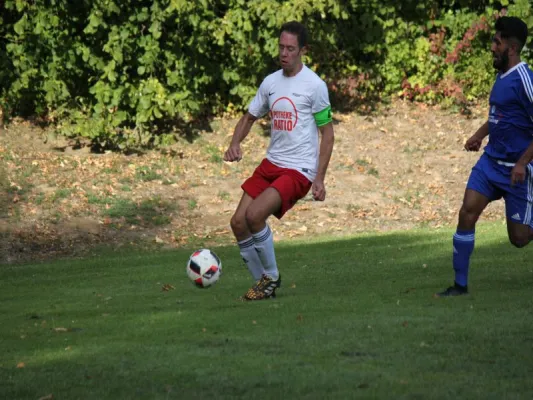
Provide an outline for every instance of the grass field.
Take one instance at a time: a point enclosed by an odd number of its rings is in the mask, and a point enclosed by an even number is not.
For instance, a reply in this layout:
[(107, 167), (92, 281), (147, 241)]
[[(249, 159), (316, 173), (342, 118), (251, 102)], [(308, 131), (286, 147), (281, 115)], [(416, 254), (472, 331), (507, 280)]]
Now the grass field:
[(381, 399), (533, 399), (533, 254), (531, 249), (516, 250), (507, 241), (503, 224), (480, 225), (471, 270), (471, 295), (459, 298), (435, 300), (433, 293), (448, 286), (453, 280), (451, 265), (451, 230), (427, 230), (352, 237), (340, 240), (322, 238), (312, 242), (283, 242), (276, 246), (283, 284), (277, 299), (247, 304), (238, 300), (251, 283), (235, 247), (214, 249), (223, 261), (224, 275), (213, 289), (196, 289), (186, 278), (184, 267), (191, 251), (117, 254), (106, 252), (96, 258), (39, 264), (0, 267), (0, 399), (37, 399), (51, 395), (56, 399), (224, 399), (247, 398), (276, 399), (337, 399), (358, 398)]

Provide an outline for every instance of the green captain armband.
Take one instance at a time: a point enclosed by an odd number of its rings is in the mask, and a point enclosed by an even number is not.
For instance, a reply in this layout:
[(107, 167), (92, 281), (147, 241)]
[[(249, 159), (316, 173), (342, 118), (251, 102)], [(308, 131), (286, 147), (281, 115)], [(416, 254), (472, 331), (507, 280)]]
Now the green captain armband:
[(332, 117), (331, 106), (327, 106), (326, 108), (321, 111), (314, 114), (314, 118), (318, 127), (320, 127), (332, 122)]

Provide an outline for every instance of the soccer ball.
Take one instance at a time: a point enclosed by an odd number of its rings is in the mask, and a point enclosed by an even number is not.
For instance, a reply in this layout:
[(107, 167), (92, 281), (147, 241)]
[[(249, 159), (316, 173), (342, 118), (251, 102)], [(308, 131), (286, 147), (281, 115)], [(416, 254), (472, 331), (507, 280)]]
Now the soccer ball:
[(212, 251), (208, 249), (201, 249), (194, 252), (190, 257), (188, 261), (186, 270), (189, 278), (198, 288), (208, 288), (218, 281), (222, 272), (222, 265), (218, 256)]

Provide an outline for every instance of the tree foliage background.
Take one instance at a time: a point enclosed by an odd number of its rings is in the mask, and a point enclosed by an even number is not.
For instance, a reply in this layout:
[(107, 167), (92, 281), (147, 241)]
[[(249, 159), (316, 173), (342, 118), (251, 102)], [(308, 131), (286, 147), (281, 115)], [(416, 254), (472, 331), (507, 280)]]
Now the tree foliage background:
[[(5, 120), (18, 116), (36, 116), (56, 125), (58, 132), (69, 137), (86, 140), (103, 148), (121, 148), (156, 145), (172, 142), (176, 128), (210, 116), (244, 109), (264, 76), (277, 69), (277, 41), (281, 23), (298, 19), (309, 27), (312, 43), (306, 62), (328, 82), (336, 108), (356, 107), (397, 96), (413, 100), (463, 107), (487, 96), (494, 76), (489, 48), (495, 20), (502, 15), (513, 15), (524, 18), (533, 34), (533, 12), (529, 0), (418, 0), (194, 0), (5, 0), (0, 16), (0, 111)], [(533, 53), (526, 48), (523, 59), (533, 61)]]

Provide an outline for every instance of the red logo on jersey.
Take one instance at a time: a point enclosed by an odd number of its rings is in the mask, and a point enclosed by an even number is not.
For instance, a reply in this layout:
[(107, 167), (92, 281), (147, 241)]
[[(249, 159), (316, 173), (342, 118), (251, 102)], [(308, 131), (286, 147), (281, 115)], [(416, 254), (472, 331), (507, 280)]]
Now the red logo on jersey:
[(295, 105), (290, 98), (286, 97), (281, 97), (276, 100), (271, 107), (270, 116), (272, 120), (272, 130), (291, 132), (296, 126), (298, 121), (298, 115), (297, 110)]

